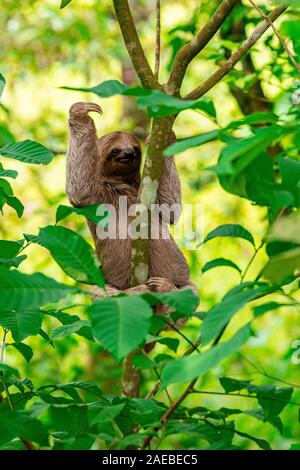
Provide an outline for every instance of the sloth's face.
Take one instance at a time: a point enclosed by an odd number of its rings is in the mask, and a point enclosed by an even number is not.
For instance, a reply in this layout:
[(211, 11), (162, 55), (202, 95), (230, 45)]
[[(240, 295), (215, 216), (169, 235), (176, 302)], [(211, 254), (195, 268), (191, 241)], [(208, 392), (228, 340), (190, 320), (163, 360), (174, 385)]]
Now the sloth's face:
[(105, 176), (121, 176), (128, 177), (132, 176), (134, 178), (139, 172), (141, 161), (141, 147), (139, 141), (134, 135), (123, 132), (115, 132), (99, 138), (101, 160), (102, 164), (102, 171)]

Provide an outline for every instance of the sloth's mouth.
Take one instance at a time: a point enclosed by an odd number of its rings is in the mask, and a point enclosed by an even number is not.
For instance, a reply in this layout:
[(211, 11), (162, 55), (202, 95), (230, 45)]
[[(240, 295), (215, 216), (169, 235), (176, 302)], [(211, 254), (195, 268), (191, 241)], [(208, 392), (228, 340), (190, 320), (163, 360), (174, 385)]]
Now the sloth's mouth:
[(116, 157), (115, 156), (115, 161), (122, 163), (127, 163), (131, 161), (133, 162), (135, 159), (135, 155), (127, 156), (129, 155), (121, 155)]

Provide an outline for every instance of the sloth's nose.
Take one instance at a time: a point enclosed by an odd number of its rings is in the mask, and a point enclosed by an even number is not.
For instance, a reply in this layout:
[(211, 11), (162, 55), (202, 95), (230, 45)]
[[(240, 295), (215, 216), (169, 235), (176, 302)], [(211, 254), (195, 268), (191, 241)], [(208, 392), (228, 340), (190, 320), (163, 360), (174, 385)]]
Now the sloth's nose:
[(134, 149), (132, 148), (125, 148), (123, 151), (123, 155), (128, 158), (133, 158), (135, 155)]

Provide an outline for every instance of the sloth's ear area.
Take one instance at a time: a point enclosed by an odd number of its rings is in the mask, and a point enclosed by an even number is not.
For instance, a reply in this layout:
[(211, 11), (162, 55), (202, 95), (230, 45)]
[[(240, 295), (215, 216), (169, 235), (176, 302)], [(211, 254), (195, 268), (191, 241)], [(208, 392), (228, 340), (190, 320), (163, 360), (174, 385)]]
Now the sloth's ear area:
[(95, 112), (101, 115), (103, 114), (102, 108), (97, 104), (96, 103), (88, 102), (78, 102), (73, 104), (70, 108), (69, 113), (70, 117), (82, 117), (86, 115), (87, 113), (91, 112)]

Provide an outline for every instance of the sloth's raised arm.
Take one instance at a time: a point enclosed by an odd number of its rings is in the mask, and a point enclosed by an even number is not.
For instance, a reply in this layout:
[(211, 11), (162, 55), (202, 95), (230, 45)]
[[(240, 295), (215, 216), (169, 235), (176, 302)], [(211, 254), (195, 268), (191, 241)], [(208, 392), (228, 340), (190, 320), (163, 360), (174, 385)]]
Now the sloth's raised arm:
[(97, 104), (91, 103), (76, 103), (71, 106), (69, 113), (69, 121), (70, 137), (67, 158), (66, 185), (66, 191), (70, 202), (73, 206), (78, 207), (95, 203), (96, 164), (98, 156), (96, 131), (94, 123), (88, 112), (96, 112), (102, 114), (102, 110)]

